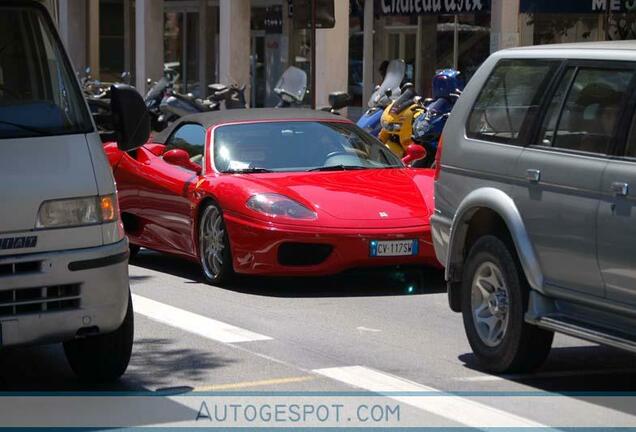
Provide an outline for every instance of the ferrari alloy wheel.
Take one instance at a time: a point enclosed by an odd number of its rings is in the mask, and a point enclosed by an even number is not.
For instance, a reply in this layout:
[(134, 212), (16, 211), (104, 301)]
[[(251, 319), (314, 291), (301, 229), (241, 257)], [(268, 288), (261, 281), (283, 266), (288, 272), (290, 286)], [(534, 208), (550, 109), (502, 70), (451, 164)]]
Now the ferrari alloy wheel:
[(200, 260), (205, 278), (208, 282), (216, 284), (227, 282), (233, 272), (228, 237), (221, 210), (216, 204), (210, 204), (204, 210), (201, 217), (199, 227), (199, 249)]

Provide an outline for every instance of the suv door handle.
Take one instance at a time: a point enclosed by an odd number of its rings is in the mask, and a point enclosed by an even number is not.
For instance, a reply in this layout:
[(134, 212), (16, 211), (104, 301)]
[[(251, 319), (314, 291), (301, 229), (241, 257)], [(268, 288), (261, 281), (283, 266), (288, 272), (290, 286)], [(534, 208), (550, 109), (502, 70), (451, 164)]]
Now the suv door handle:
[(617, 196), (627, 196), (629, 193), (629, 184), (624, 182), (613, 182), (611, 185), (611, 189), (613, 193)]
[(529, 181), (533, 183), (537, 183), (540, 181), (541, 177), (541, 171), (538, 169), (527, 169), (526, 177), (528, 181)]

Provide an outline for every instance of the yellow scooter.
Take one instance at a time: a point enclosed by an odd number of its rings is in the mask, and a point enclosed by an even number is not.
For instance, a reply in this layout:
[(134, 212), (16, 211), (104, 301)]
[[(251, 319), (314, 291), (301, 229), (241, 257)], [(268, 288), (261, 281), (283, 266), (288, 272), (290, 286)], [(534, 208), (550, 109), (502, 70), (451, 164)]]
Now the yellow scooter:
[(390, 104), (383, 113), (381, 120), (381, 130), (378, 137), (394, 154), (401, 158), (403, 157), (407, 148), (413, 143), (412, 139), (413, 131), (412, 127), (414, 119), (424, 112), (424, 108), (420, 101), (420, 97), (416, 95), (413, 84), (407, 82), (402, 88), (402, 92), (399, 98)]

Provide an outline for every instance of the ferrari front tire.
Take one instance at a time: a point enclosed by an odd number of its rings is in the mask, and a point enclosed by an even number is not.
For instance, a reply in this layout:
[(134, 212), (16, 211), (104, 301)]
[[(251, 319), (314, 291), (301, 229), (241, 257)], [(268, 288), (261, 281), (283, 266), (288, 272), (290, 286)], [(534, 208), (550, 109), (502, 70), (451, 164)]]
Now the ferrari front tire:
[(199, 255), (204, 277), (207, 282), (215, 285), (227, 283), (234, 274), (228, 235), (225, 225), (222, 210), (217, 204), (209, 204), (203, 210), (199, 224)]

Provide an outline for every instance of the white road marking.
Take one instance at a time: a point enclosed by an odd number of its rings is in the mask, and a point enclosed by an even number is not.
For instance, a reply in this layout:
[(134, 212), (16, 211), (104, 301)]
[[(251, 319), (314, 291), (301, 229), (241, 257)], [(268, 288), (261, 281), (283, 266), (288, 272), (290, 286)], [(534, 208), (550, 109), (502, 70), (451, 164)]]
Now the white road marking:
[(368, 328), (363, 326), (360, 326), (355, 329), (359, 331), (360, 332), (364, 332), (377, 333), (381, 332), (381, 330), (372, 328)]
[(169, 325), (209, 339), (225, 343), (236, 343), (258, 341), (271, 340), (272, 338), (219, 321), (165, 304), (138, 295), (132, 294), (134, 311), (155, 321)]
[(314, 370), (313, 372), (355, 387), (378, 393), (389, 392), (421, 392), (440, 393), (440, 396), (387, 395), (387, 397), (423, 410), (430, 413), (467, 426), (483, 428), (490, 427), (529, 427), (542, 428), (546, 426), (522, 417), (458, 396), (446, 395), (436, 389), (361, 366), (349, 366)]
[(563, 371), (541, 372), (529, 374), (515, 374), (493, 375), (485, 375), (455, 378), (454, 381), (473, 382), (490, 382), (508, 380), (530, 380), (550, 378), (562, 378), (579, 376), (627, 374), (632, 374), (636, 373), (636, 369), (630, 368), (632, 369), (617, 369), (595, 370), (575, 370)]

